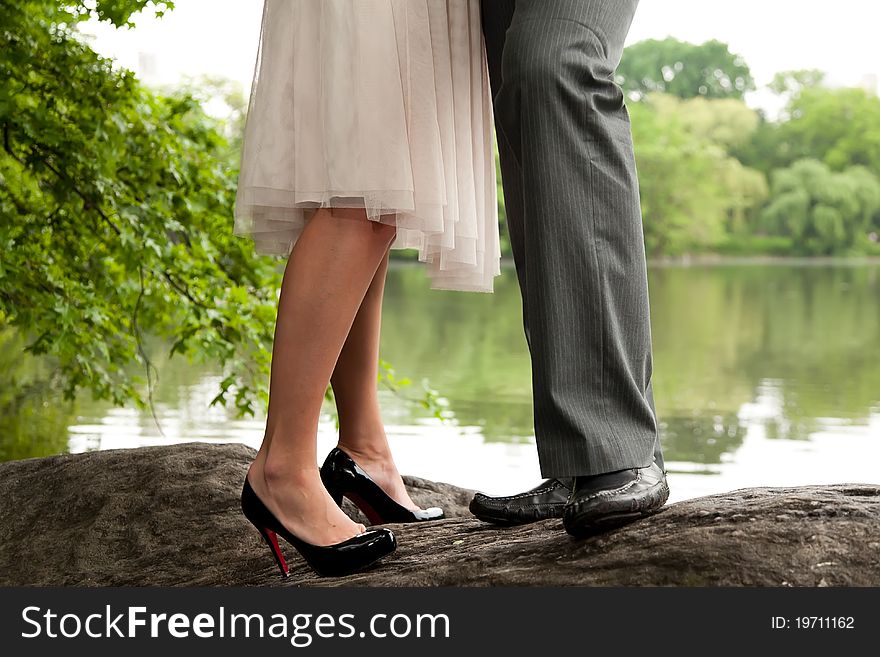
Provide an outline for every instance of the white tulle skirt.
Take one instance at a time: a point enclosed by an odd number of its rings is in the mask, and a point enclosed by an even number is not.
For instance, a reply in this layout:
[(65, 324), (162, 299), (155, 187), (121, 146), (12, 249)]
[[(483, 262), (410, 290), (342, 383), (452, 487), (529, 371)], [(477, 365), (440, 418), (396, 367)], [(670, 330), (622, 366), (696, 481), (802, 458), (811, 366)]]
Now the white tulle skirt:
[(235, 208), (234, 234), (253, 238), (258, 253), (288, 256), (305, 225), (320, 207), (364, 208), (370, 220), (394, 224), (398, 233), (392, 248), (415, 248), (427, 266), (433, 288), (490, 292), (500, 269), (491, 97), (480, 23), (479, 0), (265, 0), (259, 49), (246, 123)]

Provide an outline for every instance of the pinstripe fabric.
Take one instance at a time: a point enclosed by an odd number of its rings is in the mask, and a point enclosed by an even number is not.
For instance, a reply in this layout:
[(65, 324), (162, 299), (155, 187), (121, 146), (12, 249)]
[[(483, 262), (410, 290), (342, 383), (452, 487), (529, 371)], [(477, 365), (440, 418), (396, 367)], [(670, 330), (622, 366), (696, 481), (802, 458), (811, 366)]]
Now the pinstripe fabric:
[(629, 118), (621, 89), (612, 81), (638, 0), (482, 0), (482, 14), (492, 87), (510, 236), (523, 300), (524, 328), (531, 354), (536, 438), (542, 474), (546, 477), (586, 475), (650, 464), (653, 457), (663, 466), (650, 382), (652, 369), (648, 290), (638, 187)]

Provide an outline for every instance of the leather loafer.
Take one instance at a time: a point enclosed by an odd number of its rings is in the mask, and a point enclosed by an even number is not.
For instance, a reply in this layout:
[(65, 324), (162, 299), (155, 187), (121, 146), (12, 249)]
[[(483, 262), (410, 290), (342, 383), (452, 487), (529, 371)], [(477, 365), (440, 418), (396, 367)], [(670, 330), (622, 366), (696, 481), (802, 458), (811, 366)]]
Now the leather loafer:
[(563, 524), (567, 532), (576, 537), (588, 536), (623, 525), (658, 511), (668, 499), (669, 490), (664, 471), (654, 462), (649, 466), (575, 478), (569, 501), (564, 507)]
[(571, 480), (548, 479), (532, 489), (519, 494), (505, 497), (492, 497), (479, 492), (475, 495), (469, 506), (471, 513), (483, 521), (509, 526), (525, 524), (547, 519), (562, 517), (564, 508), (571, 491)]

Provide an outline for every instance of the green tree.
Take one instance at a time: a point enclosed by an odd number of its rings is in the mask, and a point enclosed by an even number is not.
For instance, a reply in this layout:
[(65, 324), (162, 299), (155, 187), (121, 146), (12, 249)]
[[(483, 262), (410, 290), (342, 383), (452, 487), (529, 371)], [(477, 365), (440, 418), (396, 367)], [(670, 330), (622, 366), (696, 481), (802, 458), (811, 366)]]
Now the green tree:
[(780, 144), (791, 158), (813, 157), (821, 160), (834, 170), (840, 171), (853, 165), (864, 165), (876, 174), (880, 174), (880, 98), (860, 88), (827, 89), (823, 88), (805, 88), (791, 100), (788, 110), (791, 118), (782, 124), (780, 131)]
[(698, 45), (669, 37), (662, 40), (650, 39), (641, 41), (625, 49), (622, 59), (617, 71), (618, 81), (631, 100), (641, 100), (650, 92), (664, 92), (683, 98), (697, 97), (742, 99), (745, 93), (756, 87), (748, 66), (742, 57), (731, 53), (727, 45), (717, 40), (711, 40)]
[(767, 229), (778, 234), (791, 235), (798, 250), (809, 255), (827, 255), (845, 253), (866, 237), (875, 224), (880, 207), (880, 180), (864, 167), (852, 167), (842, 172), (834, 172), (824, 163), (810, 159), (796, 161), (791, 167), (773, 172), (770, 203), (764, 210), (762, 218)]
[(76, 24), (92, 15), (125, 27), (134, 13), (151, 4), (163, 11), (173, 3), (142, 0), (53, 1), (49, 0), (0, 0), (3, 26), (0, 54), (0, 126), (3, 144), (0, 165), (0, 319), (29, 335), (28, 351), (57, 358), (64, 395), (72, 398), (77, 388), (90, 388), (94, 396), (121, 404), (132, 399), (143, 408), (142, 378), (131, 374), (127, 364), (140, 361), (150, 381), (151, 369), (141, 345), (145, 333), (172, 339), (171, 353), (223, 364), (226, 372), (216, 402), (233, 400), (239, 412), (253, 412), (257, 398), (264, 401), (279, 275), (273, 260), (255, 257), (249, 242), (231, 236), (230, 223), (236, 173), (224, 156), (230, 148), (218, 122), (205, 115), (192, 95), (163, 95), (146, 90), (129, 71), (116, 69), (76, 37)]
[(160, 88), (161, 93), (168, 96), (175, 96), (185, 94), (190, 95), (213, 116), (219, 119), (218, 127), (228, 143), (228, 149), (217, 154), (221, 159), (228, 162), (230, 167), (238, 167), (248, 105), (248, 100), (240, 82), (219, 76), (202, 75), (194, 78), (186, 78), (182, 84)]
[(762, 120), (749, 142), (733, 148), (732, 153), (748, 165), (769, 174), (774, 169), (788, 167), (799, 159), (811, 158), (819, 160), (838, 172), (854, 165), (863, 165), (880, 176), (880, 98), (860, 88), (824, 88), (822, 74), (814, 71), (790, 71), (777, 74), (769, 87), (786, 99), (785, 107), (775, 121)]
[(776, 73), (770, 83), (768, 83), (767, 88), (786, 100), (786, 104), (790, 103), (792, 99), (798, 95), (805, 89), (820, 87), (824, 84), (827, 75), (822, 71), (815, 69), (800, 69), (798, 70), (789, 70)]
[(735, 99), (708, 99), (701, 96), (683, 100), (673, 95), (654, 94), (651, 98), (652, 105), (663, 115), (677, 115), (691, 134), (700, 139), (717, 145), (727, 150), (748, 141), (759, 122), (759, 115), (742, 101)]
[(730, 99), (714, 100), (699, 98), (684, 100), (665, 94), (650, 94), (644, 102), (630, 106), (647, 250), (654, 255), (675, 255), (694, 250), (707, 250), (722, 241), (727, 230), (747, 224), (766, 197), (766, 184), (763, 174), (748, 168), (726, 153), (729, 146), (747, 140), (757, 123), (756, 115), (740, 101)]

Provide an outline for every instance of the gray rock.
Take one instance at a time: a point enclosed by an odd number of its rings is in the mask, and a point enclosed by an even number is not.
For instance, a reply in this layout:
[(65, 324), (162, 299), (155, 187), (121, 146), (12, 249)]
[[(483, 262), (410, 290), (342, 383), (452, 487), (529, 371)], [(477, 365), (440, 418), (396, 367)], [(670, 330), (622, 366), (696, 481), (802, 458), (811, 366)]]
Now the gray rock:
[(396, 553), (368, 571), (341, 579), (318, 579), (286, 544), (292, 575), (287, 581), (279, 577), (267, 548), (240, 513), (238, 495), (253, 450), (242, 445), (192, 444), (96, 452), (0, 463), (0, 585), (286, 585), (301, 586), (567, 585), (880, 586), (880, 486), (865, 484), (747, 489), (671, 504), (658, 514), (601, 536), (577, 541), (565, 534), (559, 520), (503, 530), (477, 521), (466, 512), (472, 491), (410, 477), (405, 478), (415, 501), (424, 506), (443, 506), (450, 518), (423, 525), (393, 525), (400, 547)]

